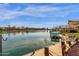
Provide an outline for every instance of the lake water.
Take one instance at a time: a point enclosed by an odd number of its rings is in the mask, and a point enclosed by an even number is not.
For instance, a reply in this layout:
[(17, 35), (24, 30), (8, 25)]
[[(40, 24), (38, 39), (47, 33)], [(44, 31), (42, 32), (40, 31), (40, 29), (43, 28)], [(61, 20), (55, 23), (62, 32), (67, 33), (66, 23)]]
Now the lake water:
[[(32, 51), (40, 48), (45, 47), (45, 46), (50, 44), (50, 33), (46, 31), (44, 32), (33, 32), (25, 33), (27, 32), (21, 33), (22, 32), (18, 33), (12, 33), (2, 34), (3, 38), (6, 39), (7, 37), (7, 40), (5, 41), (2, 40), (2, 51), (3, 53), (1, 54), (8, 56), (8, 55), (11, 56), (18, 56), (23, 55), (27, 53), (32, 52)], [(48, 43), (45, 43), (46, 42)]]

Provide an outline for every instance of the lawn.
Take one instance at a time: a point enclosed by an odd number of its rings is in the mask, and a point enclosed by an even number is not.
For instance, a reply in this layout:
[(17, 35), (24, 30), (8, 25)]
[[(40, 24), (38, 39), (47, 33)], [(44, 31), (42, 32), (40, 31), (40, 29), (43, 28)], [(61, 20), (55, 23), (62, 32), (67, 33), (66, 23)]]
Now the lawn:
[(70, 37), (73, 37), (74, 36), (79, 38), (79, 33), (68, 33), (66, 34)]

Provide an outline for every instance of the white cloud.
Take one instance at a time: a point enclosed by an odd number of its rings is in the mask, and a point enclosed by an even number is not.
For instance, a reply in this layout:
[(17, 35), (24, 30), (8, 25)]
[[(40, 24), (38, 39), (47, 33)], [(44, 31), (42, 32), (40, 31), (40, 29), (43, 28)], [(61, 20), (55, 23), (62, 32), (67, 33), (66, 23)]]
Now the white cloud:
[(53, 11), (57, 11), (61, 9), (59, 7), (55, 7), (51, 6), (53, 7), (47, 6), (38, 6), (34, 7), (29, 7), (24, 10), (29, 11), (42, 12), (46, 12)]
[[(5, 5), (7, 4), (0, 4), (0, 6), (2, 9), (0, 9), (0, 19), (5, 19), (3, 20), (8, 19), (16, 18), (18, 16), (24, 15), (28, 16), (39, 17), (45, 17), (49, 15), (43, 13), (43, 12), (47, 12), (59, 10), (60, 9), (56, 7), (42, 6), (31, 6), (27, 7), (24, 9), (20, 11), (19, 12), (19, 8), (15, 9), (14, 11), (7, 9), (6, 10), (6, 6), (10, 5), (9, 4)], [(2, 7), (3, 7), (4, 8), (2, 8)]]
[(77, 10), (78, 12), (79, 9), (78, 8), (74, 9), (75, 7), (76, 6), (67, 6), (60, 8), (61, 7), (47, 6), (48, 5), (40, 6), (29, 6), (24, 9), (23, 9), (19, 11), (20, 7), (19, 7), (12, 11), (13, 10), (6, 9), (6, 6), (10, 5), (8, 4), (0, 4), (0, 8), (3, 8), (1, 9), (0, 10), (0, 20), (3, 19), (1, 20), (5, 19), (3, 20), (9, 19), (13, 19), (17, 17), (18, 16), (24, 15), (27, 16), (40, 17), (51, 17), (49, 16), (53, 17), (51, 16), (60, 17), (65, 17), (69, 15), (71, 13), (69, 12), (74, 12), (74, 10), (76, 11)]

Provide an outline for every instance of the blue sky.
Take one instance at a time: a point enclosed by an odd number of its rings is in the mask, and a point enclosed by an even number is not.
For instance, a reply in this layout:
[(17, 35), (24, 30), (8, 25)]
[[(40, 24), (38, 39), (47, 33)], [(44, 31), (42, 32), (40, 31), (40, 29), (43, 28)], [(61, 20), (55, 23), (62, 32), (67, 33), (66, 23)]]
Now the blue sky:
[(0, 26), (5, 26), (9, 25), (14, 26), (18, 26), (33, 27), (42, 27), (40, 28), (45, 27), (52, 28), (53, 26), (66, 25), (67, 25), (68, 20), (78, 20), (79, 18), (79, 4), (75, 3), (15, 3), (11, 4), (5, 3), (7, 4), (0, 4)]

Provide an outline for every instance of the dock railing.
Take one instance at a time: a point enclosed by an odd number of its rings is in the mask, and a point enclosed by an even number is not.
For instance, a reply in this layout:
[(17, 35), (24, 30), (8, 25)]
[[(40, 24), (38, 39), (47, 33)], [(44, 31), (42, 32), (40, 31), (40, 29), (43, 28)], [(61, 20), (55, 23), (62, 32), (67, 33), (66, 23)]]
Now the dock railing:
[[(76, 38), (76, 40), (74, 41), (74, 43), (72, 44), (73, 41), (72, 40), (69, 40), (69, 41), (61, 41), (61, 47), (60, 47), (62, 52), (62, 56), (67, 56), (67, 53), (69, 48), (71, 48), (72, 45), (76, 44), (76, 43), (79, 43), (79, 38)], [(50, 50), (49, 46), (44, 47), (44, 56), (53, 56), (53, 54), (58, 55), (58, 54)], [(31, 56), (33, 56), (35, 52), (34, 50), (33, 53)], [(66, 44), (68, 44), (66, 45)], [(67, 46), (67, 45), (69, 45)], [(67, 49), (67, 51), (66, 50)], [(68, 48), (68, 49), (67, 48)]]

